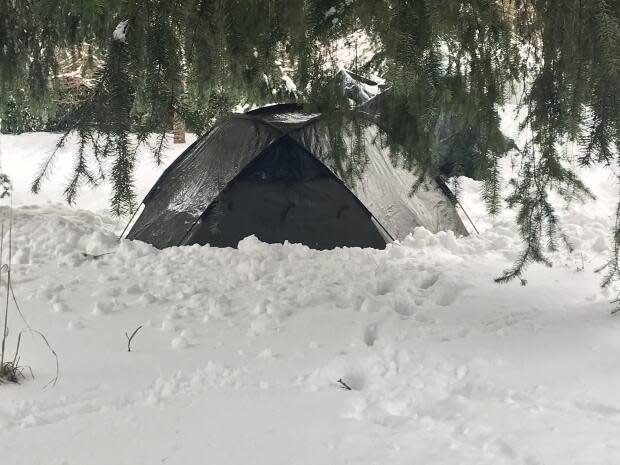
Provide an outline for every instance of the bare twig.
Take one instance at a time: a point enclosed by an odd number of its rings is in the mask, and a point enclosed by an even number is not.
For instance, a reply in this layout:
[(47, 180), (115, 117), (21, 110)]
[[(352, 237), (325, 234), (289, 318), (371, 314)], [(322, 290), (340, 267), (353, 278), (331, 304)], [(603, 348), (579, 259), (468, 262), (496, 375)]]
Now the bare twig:
[(11, 279), (12, 241), (12, 224), (13, 218), (12, 197), (9, 215), (9, 236), (8, 253), (7, 276), (6, 290), (5, 313), (5, 322), (4, 326), (5, 332), (2, 345), (2, 362), (4, 359), (4, 354), (7, 325), (8, 313), (10, 294)]
[(126, 331), (125, 334), (125, 335), (127, 339), (127, 344), (128, 352), (131, 352), (131, 343), (134, 337), (143, 326), (141, 325), (135, 329), (131, 335), (130, 337)]
[(342, 386), (340, 387), (346, 390), (352, 390), (352, 388), (341, 379), (340, 378), (337, 382)]
[(0, 366), (0, 384), (4, 384), (8, 382), (18, 383), (20, 378), (25, 379), (25, 377), (23, 373), (26, 369), (29, 370), (32, 377), (34, 380), (34, 375), (31, 368), (28, 366), (20, 366), (20, 362), (19, 353), (21, 342), (22, 333), (20, 331), (18, 338), (14, 356), (12, 361), (3, 362)]
[(17, 344), (14, 357), (13, 364), (15, 366), (17, 366), (18, 360), (19, 351), (21, 342), (22, 332), (20, 332), (18, 336)]
[(478, 236), (480, 234), (479, 231), (467, 212), (459, 200), (456, 200), (456, 204), (461, 208), (461, 210), (464, 214), (472, 226)]
[[(54, 356), (56, 368), (55, 375), (44, 387), (45, 388), (51, 385), (53, 388), (56, 384), (60, 376), (59, 359), (57, 354), (49, 342), (46, 337), (41, 331), (32, 328), (26, 319), (16, 298), (12, 283), (11, 282), (10, 288), (11, 294), (13, 301), (18, 313), (22, 319), (27, 328), (28, 332), (38, 335), (43, 341), (52, 355)], [(35, 377), (31, 370), (29, 366), (28, 368), (30, 371), (33, 378)], [(21, 338), (22, 333), (20, 331), (19, 338)]]
[(82, 252), (81, 255), (85, 258), (96, 260), (104, 256), (109, 255), (115, 253), (113, 252), (109, 252), (98, 254), (91, 254), (84, 252)]
[(53, 387), (55, 386), (58, 380), (60, 375), (59, 366), (59, 359), (57, 354), (49, 343), (49, 342), (43, 333), (37, 330), (29, 330), (39, 335), (47, 346), (50, 351), (53, 355), (55, 359), (56, 365), (56, 373), (54, 378), (47, 383), (44, 387), (45, 388), (51, 385)]
[(13, 380), (17, 381), (18, 376), (24, 378), (23, 371), (27, 369), (34, 380), (34, 374), (30, 366), (19, 366), (19, 353), (23, 331), (18, 334), (18, 339), (15, 354), (13, 361), (4, 363), (5, 353), (5, 340), (8, 334), (7, 319), (9, 301), (12, 297), (16, 310), (30, 333), (38, 335), (43, 341), (55, 359), (56, 369), (55, 376), (43, 387), (55, 386), (60, 376), (59, 363), (59, 358), (44, 334), (40, 331), (32, 328), (26, 319), (17, 300), (13, 287), (11, 276), (12, 231), (13, 211), (11, 202), (9, 229), (9, 259), (8, 263), (2, 264), (2, 258), (4, 235), (4, 224), (0, 225), (0, 275), (3, 271), (7, 271), (7, 299), (5, 307), (5, 321), (4, 334), (2, 348), (2, 363), (0, 363), (0, 369), (4, 368), (10, 370), (13, 375)]
[[(4, 366), (4, 361), (5, 353), (7, 332), (8, 318), (8, 308), (9, 307), (5, 308), (3, 330), (0, 358), (0, 367)], [(3, 253), (4, 231), (4, 222), (0, 228), (0, 276), (1, 278), (2, 267), (3, 269), (2, 260)]]

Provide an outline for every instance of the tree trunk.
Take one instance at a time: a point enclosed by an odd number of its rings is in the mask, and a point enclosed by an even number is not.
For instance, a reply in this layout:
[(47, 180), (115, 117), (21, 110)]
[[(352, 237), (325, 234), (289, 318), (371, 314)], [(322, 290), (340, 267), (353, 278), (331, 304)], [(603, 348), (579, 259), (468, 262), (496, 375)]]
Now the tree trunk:
[(184, 121), (180, 118), (178, 114), (174, 113), (173, 116), (173, 142), (176, 144), (184, 144), (186, 141), (186, 137), (185, 126)]

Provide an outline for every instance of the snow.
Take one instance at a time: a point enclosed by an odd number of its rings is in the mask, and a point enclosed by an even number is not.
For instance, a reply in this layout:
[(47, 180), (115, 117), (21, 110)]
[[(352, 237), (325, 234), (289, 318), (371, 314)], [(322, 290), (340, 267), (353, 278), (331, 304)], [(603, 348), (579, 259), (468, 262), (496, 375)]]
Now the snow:
[[(384, 250), (341, 249), (320, 252), (295, 244), (267, 245), (250, 236), (236, 250), (194, 246), (157, 250), (145, 243), (116, 240), (124, 223), (106, 215), (109, 186), (83, 193), (74, 209), (60, 203), (75, 139), (61, 153), (55, 173), (38, 197), (27, 191), (34, 169), (59, 137), (51, 134), (1, 135), (2, 165), (14, 182), (13, 280), (23, 313), (33, 327), (43, 331), (59, 356), (61, 375), (56, 387), (43, 388), (55, 374), (54, 360), (38, 338), (27, 336), (22, 339), (21, 359), (37, 376), (18, 385), (0, 385), (0, 443), (2, 464), (259, 464), (524, 464), (617, 464), (620, 460), (620, 368), (618, 361), (620, 320), (609, 315), (615, 290), (601, 290), (595, 269), (606, 261), (617, 187), (606, 170), (596, 169), (584, 174), (598, 201), (561, 207), (559, 212), (576, 251), (555, 253), (553, 269), (533, 265), (527, 272), (528, 285), (497, 285), (492, 282), (517, 255), (521, 246), (510, 211), (491, 219), (484, 212), (477, 182), (462, 179), (463, 204), (482, 233), (465, 238), (417, 229), (407, 239)], [(162, 169), (142, 157), (135, 183), (141, 196), (146, 193)], [(26, 326), (11, 307), (9, 347), (12, 354), (18, 332)], [(142, 325), (128, 354), (126, 336)], [(185, 146), (171, 146), (168, 164)], [(0, 216), (6, 226), (9, 212), (5, 199)]]
[[(2, 171), (8, 175), (12, 182), (14, 191), (13, 201), (15, 206), (65, 204), (63, 195), (74, 162), (73, 155), (76, 149), (77, 138), (72, 136), (57, 154), (51, 175), (48, 180), (44, 180), (41, 193), (37, 195), (31, 193), (31, 184), (41, 165), (53, 152), (60, 135), (49, 133), (31, 133), (20, 135), (0, 135), (0, 164)], [(136, 171), (136, 196), (141, 200), (151, 187), (168, 164), (195, 141), (195, 136), (189, 134), (185, 144), (172, 144), (172, 137), (169, 138), (167, 151), (162, 165), (158, 166), (144, 146), (139, 150)], [(86, 186), (82, 189), (75, 205), (77, 209), (89, 210), (98, 213), (104, 213), (110, 210), (108, 201), (111, 197), (110, 183), (106, 182), (95, 190)]]
[(377, 84), (371, 85), (353, 78), (346, 69), (342, 68), (339, 72), (340, 77), (342, 81), (342, 85), (346, 95), (355, 96), (355, 100), (350, 98), (350, 102), (352, 106), (364, 103), (377, 96), (380, 92), (379, 86)]
[(293, 80), (287, 75), (283, 75), (282, 78), (286, 88), (289, 93), (295, 93), (297, 92), (297, 88)]
[(124, 20), (120, 22), (119, 22), (114, 31), (113, 32), (113, 38), (114, 40), (119, 42), (126, 43), (127, 41), (126, 35), (129, 22), (128, 20)]

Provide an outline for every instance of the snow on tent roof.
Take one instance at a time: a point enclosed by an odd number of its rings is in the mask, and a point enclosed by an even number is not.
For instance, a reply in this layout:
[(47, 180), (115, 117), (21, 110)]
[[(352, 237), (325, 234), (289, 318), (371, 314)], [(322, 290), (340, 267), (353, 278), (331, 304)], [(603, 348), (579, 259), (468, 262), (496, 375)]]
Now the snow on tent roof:
[[(265, 242), (300, 242), (314, 248), (325, 249), (341, 246), (382, 247), (393, 239), (401, 239), (421, 225), (430, 231), (450, 230), (466, 236), (467, 231), (439, 180), (430, 180), (410, 196), (410, 191), (417, 178), (415, 174), (394, 164), (392, 154), (383, 146), (379, 127), (368, 117), (349, 110), (342, 112), (341, 138), (334, 139), (330, 122), (319, 114), (306, 113), (301, 106), (286, 104), (266, 107), (243, 114), (235, 114), (217, 123), (210, 132), (191, 146), (165, 171), (144, 200), (144, 209), (127, 237), (148, 242), (160, 248), (195, 243), (234, 247), (244, 237), (253, 234)], [(345, 159), (334, 157), (336, 140), (345, 141)], [(355, 150), (355, 130), (363, 146), (362, 152)], [(366, 119), (361, 127), (353, 121), (360, 115)]]

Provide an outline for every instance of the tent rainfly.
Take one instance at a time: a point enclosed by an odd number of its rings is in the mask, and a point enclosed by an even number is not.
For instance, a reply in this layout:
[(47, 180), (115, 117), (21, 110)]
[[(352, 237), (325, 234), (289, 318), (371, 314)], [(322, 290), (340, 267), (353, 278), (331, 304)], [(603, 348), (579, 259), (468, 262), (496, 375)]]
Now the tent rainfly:
[[(217, 123), (211, 131), (192, 145), (169, 166), (144, 199), (141, 213), (126, 238), (141, 240), (159, 248), (195, 244), (235, 248), (240, 240), (253, 234), (266, 243), (301, 243), (316, 249), (330, 249), (338, 247), (364, 247), (383, 248), (391, 241), (403, 238), (420, 225), (432, 232), (451, 229), (458, 235), (466, 235), (467, 231), (457, 213), (448, 188), (440, 179), (428, 180), (412, 194), (411, 190), (417, 178), (415, 172), (398, 166), (397, 159), (383, 143), (380, 130), (371, 115), (353, 110), (342, 111), (341, 138), (334, 138), (327, 117), (304, 112), (302, 106), (285, 104), (270, 106), (242, 114), (235, 114)], [(363, 118), (363, 124), (355, 124), (353, 118)], [(345, 152), (345, 158), (333, 154)]]

